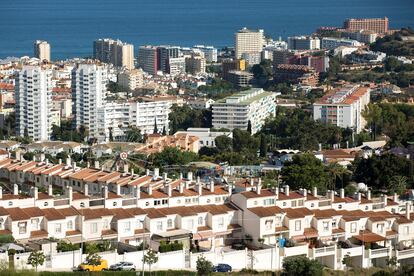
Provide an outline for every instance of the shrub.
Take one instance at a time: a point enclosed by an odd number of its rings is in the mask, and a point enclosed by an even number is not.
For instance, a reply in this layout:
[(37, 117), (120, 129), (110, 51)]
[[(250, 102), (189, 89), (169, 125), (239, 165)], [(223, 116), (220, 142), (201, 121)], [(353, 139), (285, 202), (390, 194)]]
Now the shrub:
[(322, 274), (322, 265), (316, 260), (311, 260), (308, 258), (304, 256), (291, 256), (293, 257), (288, 257), (284, 259), (283, 266), (283, 270), (282, 275), (289, 276), (299, 275), (304, 276), (321, 276)]
[(12, 235), (0, 235), (0, 244), (11, 243), (15, 242), (14, 241), (14, 239)]
[(172, 243), (168, 243), (164, 241), (161, 241), (160, 244), (159, 248), (159, 252), (162, 253), (181, 250), (183, 249), (183, 244), (176, 241), (175, 241)]
[(57, 245), (57, 248), (56, 248), (58, 252), (65, 252), (77, 250), (80, 248), (79, 245), (75, 245), (71, 243), (68, 243), (64, 241), (59, 241)]
[(285, 243), (285, 247), (294, 247), (296, 244), (293, 240), (289, 239), (286, 239)]
[(197, 274), (201, 276), (210, 275), (212, 274), (213, 268), (213, 264), (209, 261), (203, 256), (198, 256), (196, 264)]

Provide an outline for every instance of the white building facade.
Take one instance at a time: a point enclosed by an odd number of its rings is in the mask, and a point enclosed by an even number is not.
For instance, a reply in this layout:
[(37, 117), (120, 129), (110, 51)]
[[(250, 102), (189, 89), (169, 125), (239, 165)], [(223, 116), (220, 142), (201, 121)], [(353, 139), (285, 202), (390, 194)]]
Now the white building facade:
[(52, 106), (52, 72), (50, 69), (38, 66), (24, 66), (17, 76), (15, 89), (16, 107), (16, 119), (17, 125), (16, 134), (19, 136), (23, 136), (27, 135), (34, 140), (47, 140), (50, 138), (52, 126), (51, 114)]

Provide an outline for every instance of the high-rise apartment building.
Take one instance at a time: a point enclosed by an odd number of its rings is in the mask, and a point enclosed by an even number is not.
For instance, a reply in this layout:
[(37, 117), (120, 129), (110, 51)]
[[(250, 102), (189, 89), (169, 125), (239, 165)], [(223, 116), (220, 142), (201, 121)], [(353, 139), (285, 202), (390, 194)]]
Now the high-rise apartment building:
[(326, 124), (330, 124), (345, 128), (352, 128), (357, 134), (365, 128), (366, 122), (361, 114), (370, 101), (370, 89), (366, 87), (362, 87), (359, 85), (349, 84), (325, 95), (322, 99), (313, 104), (313, 114), (314, 120), (319, 120)]
[(361, 43), (356, 40), (348, 39), (344, 38), (340, 38), (324, 37), (321, 42), (321, 48), (331, 50), (337, 48), (341, 46), (345, 46), (349, 47), (349, 46), (353, 47), (357, 47), (362, 46), (362, 43)]
[(226, 80), (228, 80), (228, 74), (229, 72), (234, 70), (241, 71), (245, 71), (246, 69), (246, 61), (242, 59), (234, 60), (230, 59), (226, 59), (222, 61), (222, 78)]
[(132, 70), (127, 70), (119, 74), (118, 75), (117, 81), (120, 86), (127, 88), (131, 91), (143, 86), (143, 71), (140, 69), (134, 69)]
[(207, 62), (211, 63), (212, 62), (217, 62), (217, 53), (218, 53), (217, 49), (212, 46), (196, 45), (192, 48), (202, 51)]
[(72, 98), (73, 106), (72, 110), (74, 118), (74, 125), (78, 128), (82, 126), (87, 128), (91, 137), (96, 137), (98, 133), (98, 127), (97, 108), (104, 106), (106, 91), (107, 91), (106, 86), (108, 82), (108, 72), (106, 66), (93, 63), (80, 63), (72, 71)]
[(98, 60), (106, 63), (110, 63), (118, 67), (124, 67), (128, 69), (134, 69), (134, 45), (125, 43), (119, 40), (115, 40), (106, 38), (107, 39), (99, 39), (93, 42), (93, 57)]
[(203, 57), (202, 56), (193, 54), (185, 59), (186, 63), (186, 70), (188, 73), (195, 74), (205, 73), (206, 71), (206, 59)]
[(232, 130), (236, 128), (246, 130), (250, 122), (252, 135), (260, 130), (269, 116), (275, 116), (276, 112), (276, 93), (266, 92), (262, 89), (255, 88), (238, 93), (224, 99), (218, 101), (212, 104), (213, 115), (212, 122), (214, 128), (226, 128)]
[(47, 140), (50, 138), (52, 127), (51, 113), (52, 107), (52, 70), (41, 66), (24, 66), (18, 73), (16, 79), (15, 91), (16, 107), (16, 136), (27, 136), (36, 141), (41, 140)]
[(168, 63), (168, 72), (165, 73), (167, 73), (173, 76), (174, 76), (185, 73), (186, 71), (186, 61), (185, 57), (179, 57), (175, 58), (169, 58)]
[(158, 51), (156, 46), (147, 45), (145, 46), (141, 46), (139, 47), (138, 58), (138, 65), (143, 71), (153, 75), (156, 75), (159, 69), (158, 60)]
[(373, 31), (379, 33), (384, 33), (388, 32), (389, 28), (389, 19), (386, 17), (382, 18), (367, 18), (353, 19), (355, 18), (347, 19), (344, 23), (344, 29), (345, 29), (349, 31), (358, 31), (362, 30)]
[(179, 47), (177, 46), (162, 45), (157, 47), (158, 55), (158, 68), (164, 73), (172, 74), (170, 68), (170, 59), (173, 59), (181, 57), (181, 52)]
[(251, 30), (244, 28), (240, 30), (235, 34), (235, 58), (240, 59), (243, 54), (261, 53), (262, 50), (265, 43), (264, 30)]
[(296, 36), (292, 37), (288, 37), (288, 49), (295, 50), (315, 50), (320, 49), (320, 42), (319, 38), (315, 37), (303, 36)]
[(50, 44), (46, 41), (36, 40), (34, 43), (34, 56), (42, 61), (45, 61), (50, 62), (51, 58), (51, 49)]

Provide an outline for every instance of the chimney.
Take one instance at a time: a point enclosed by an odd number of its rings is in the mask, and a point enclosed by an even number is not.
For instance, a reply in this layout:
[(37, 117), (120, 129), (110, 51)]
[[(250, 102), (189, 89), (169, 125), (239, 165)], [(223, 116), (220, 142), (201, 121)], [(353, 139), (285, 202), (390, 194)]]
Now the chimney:
[(33, 154), (32, 161), (36, 161), (36, 156), (34, 155)]
[(84, 195), (87, 196), (88, 196), (89, 191), (88, 186), (88, 185), (86, 182), (84, 185)]
[(302, 192), (302, 193), (305, 198), (306, 201), (307, 197), (307, 189), (303, 189)]
[(19, 193), (19, 189), (18, 184), (14, 184), (13, 187), (13, 193), (14, 195), (18, 195)]
[(228, 190), (229, 196), (231, 196), (233, 191), (232, 192), (234, 185), (234, 181), (230, 182), (232, 183), (229, 182), (228, 186)]
[(318, 150), (319, 152), (322, 151), (322, 145), (320, 142), (318, 145)]
[(189, 181), (193, 181), (193, 172), (189, 171), (187, 174), (187, 178)]
[(210, 180), (210, 192), (214, 193), (214, 180)]
[(36, 201), (38, 198), (38, 187), (33, 187), (32, 190), (33, 192), (33, 196)]
[(159, 176), (159, 168), (154, 168), (154, 176), (153, 174), (154, 178), (158, 178)]
[(318, 195), (317, 187), (315, 187), (317, 186), (313, 187), (312, 194), (314, 197), (317, 197)]
[(49, 164), (49, 159), (45, 159), (45, 165), (48, 166)]
[(131, 175), (134, 176), (135, 172), (134, 174), (134, 169), (132, 167), (131, 171)]
[(168, 197), (172, 197), (172, 188), (171, 184), (167, 184), (167, 191)]
[(117, 195), (121, 195), (121, 186), (119, 185), (116, 186)]
[(259, 196), (261, 193), (261, 179), (260, 177), (256, 187), (256, 192)]
[(40, 155), (40, 162), (41, 162), (45, 161), (45, 155), (46, 154), (42, 153)]
[(289, 185), (286, 185), (284, 186), (285, 190), (285, 195), (288, 196), (289, 196), (290, 192), (290, 188)]
[(382, 194), (381, 197), (385, 208), (386, 205), (387, 207), (387, 195)]
[(106, 184), (103, 188), (103, 195), (104, 199), (107, 199), (108, 197), (108, 187)]
[(73, 190), (72, 186), (69, 186), (68, 189), (69, 204), (70, 205), (72, 204), (73, 198)]
[(250, 178), (250, 185), (253, 186), (254, 184), (254, 178)]
[(371, 200), (371, 190), (369, 189), (368, 188), (366, 196), (367, 200)]
[(340, 191), (340, 198), (345, 198), (345, 192), (343, 188), (341, 188)]
[(100, 164), (98, 160), (95, 160), (94, 163), (94, 168), (96, 169), (100, 169)]
[(22, 155), (20, 150), (17, 150), (15, 154), (16, 158), (16, 160), (21, 161), (22, 161), (21, 158), (22, 160)]
[(356, 199), (359, 201), (361, 201), (361, 194), (362, 193), (358, 192), (356, 194)]
[(202, 183), (200, 182), (197, 183), (198, 193), (200, 197), (202, 194)]
[(62, 163), (62, 159), (58, 159), (58, 164), (61, 165)]
[(150, 170), (148, 169), (146, 169), (146, 176), (149, 176), (150, 174)]
[(86, 166), (88, 168), (90, 168), (90, 162), (88, 160)]
[(405, 215), (407, 219), (411, 219), (410, 218), (411, 207), (410, 202), (406, 202), (406, 206)]
[(179, 193), (182, 194), (183, 194), (184, 190), (184, 183), (182, 182), (180, 182), (179, 187)]
[(126, 173), (129, 171), (129, 167), (128, 163), (125, 163), (123, 166), (123, 172)]
[(397, 193), (394, 193), (393, 196), (393, 200), (394, 202), (398, 202), (398, 197)]
[(277, 200), (278, 198), (279, 200), (279, 189), (276, 185), (276, 187), (274, 187), (274, 192)]
[(0, 199), (2, 199), (3, 191), (3, 189), (0, 185)]
[(151, 184), (149, 184), (147, 189), (148, 193), (148, 195), (152, 195), (152, 188)]
[(135, 197), (136, 207), (138, 207), (138, 202), (140, 198), (140, 187), (138, 186), (136, 186), (135, 191)]
[(77, 166), (76, 162), (73, 162), (73, 163), (72, 167), (74, 171), (76, 170)]
[(167, 181), (168, 176), (167, 172), (164, 172), (163, 175), (163, 180), (166, 181)]
[(50, 185), (48, 185), (48, 194), (49, 196), (53, 196), (53, 187), (50, 183)]
[(69, 166), (71, 165), (71, 158), (69, 155), (66, 159), (66, 165)]
[(330, 199), (332, 203), (334, 202), (335, 192), (336, 191), (332, 190), (327, 192), (329, 192)]

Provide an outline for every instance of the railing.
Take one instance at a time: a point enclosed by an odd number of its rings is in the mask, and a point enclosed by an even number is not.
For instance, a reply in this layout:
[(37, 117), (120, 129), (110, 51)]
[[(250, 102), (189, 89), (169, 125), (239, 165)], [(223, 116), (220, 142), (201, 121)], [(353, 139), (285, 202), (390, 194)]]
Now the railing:
[(69, 204), (69, 199), (61, 199), (59, 200), (55, 200), (53, 204), (54, 206), (58, 206), (67, 205)]
[(384, 254), (388, 255), (389, 251), (389, 249), (387, 248), (381, 248), (379, 249), (369, 250), (369, 256), (373, 256), (372, 257), (380, 255), (384, 255)]
[(330, 247), (315, 248), (314, 250), (315, 254), (319, 254), (324, 253), (334, 252), (335, 250), (335, 246), (328, 246)]
[(414, 255), (414, 248), (410, 249), (402, 250), (397, 250), (396, 252), (397, 258), (408, 256)]
[(123, 200), (122, 202), (122, 206), (136, 205), (135, 204), (135, 199), (126, 199), (128, 200)]

